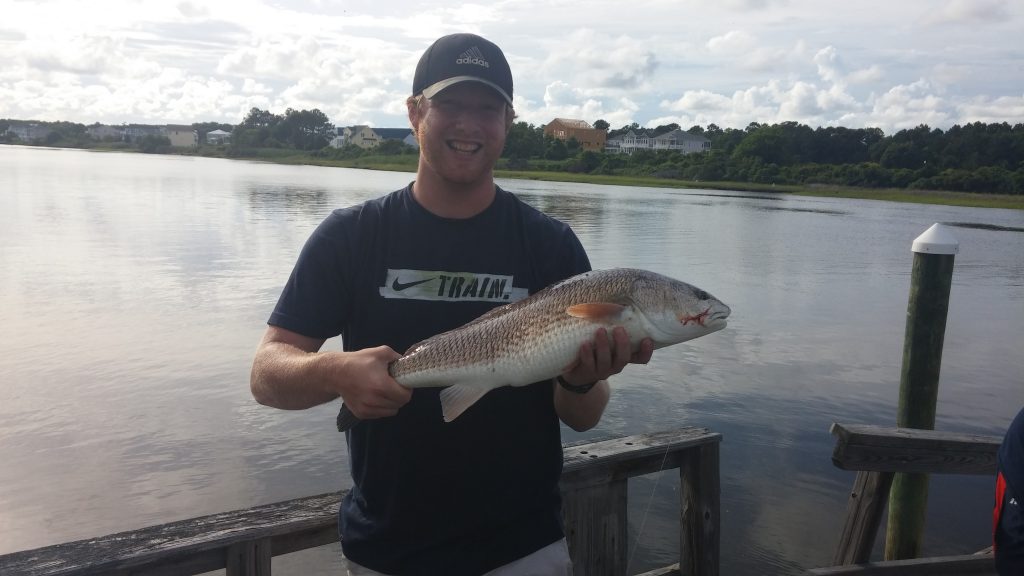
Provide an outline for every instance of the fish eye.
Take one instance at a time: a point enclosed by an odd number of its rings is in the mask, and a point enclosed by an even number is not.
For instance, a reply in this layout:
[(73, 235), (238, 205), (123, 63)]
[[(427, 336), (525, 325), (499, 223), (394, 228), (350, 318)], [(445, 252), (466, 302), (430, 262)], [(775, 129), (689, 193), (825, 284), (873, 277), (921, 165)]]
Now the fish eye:
[(706, 291), (702, 290), (698, 290), (697, 294), (696, 295), (698, 299), (702, 301), (707, 300), (711, 297)]

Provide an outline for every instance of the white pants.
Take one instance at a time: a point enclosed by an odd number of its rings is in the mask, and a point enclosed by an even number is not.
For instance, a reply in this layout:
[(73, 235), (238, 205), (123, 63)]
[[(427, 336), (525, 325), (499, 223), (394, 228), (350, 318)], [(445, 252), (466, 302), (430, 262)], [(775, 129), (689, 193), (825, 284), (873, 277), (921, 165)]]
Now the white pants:
[[(485, 574), (484, 576), (572, 576), (572, 565), (567, 546), (567, 541), (563, 538), (529, 555), (499, 567)], [(346, 559), (347, 571), (348, 576), (387, 576)]]

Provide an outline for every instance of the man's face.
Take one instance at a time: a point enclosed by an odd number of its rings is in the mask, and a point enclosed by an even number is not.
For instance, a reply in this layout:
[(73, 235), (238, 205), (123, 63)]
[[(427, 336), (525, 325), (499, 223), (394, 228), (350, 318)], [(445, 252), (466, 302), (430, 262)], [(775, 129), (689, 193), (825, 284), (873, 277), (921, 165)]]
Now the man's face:
[(486, 86), (475, 82), (462, 82), (444, 90), (433, 98), (425, 101), (421, 107), (410, 109), (410, 119), (417, 132), (421, 157), (421, 169), (431, 170), (443, 179), (460, 184), (473, 184), (492, 179), (492, 170), (503, 149), (506, 136), (506, 106), (503, 98)]

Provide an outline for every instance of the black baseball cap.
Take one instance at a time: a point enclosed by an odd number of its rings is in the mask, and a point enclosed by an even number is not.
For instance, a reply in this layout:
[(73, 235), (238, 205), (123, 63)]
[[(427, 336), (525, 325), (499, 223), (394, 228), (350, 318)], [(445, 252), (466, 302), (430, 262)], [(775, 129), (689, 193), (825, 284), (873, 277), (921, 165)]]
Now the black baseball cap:
[(498, 92), (511, 106), (512, 102), (513, 84), (510, 67), (501, 49), (493, 43), (477, 35), (465, 33), (446, 35), (438, 39), (424, 52), (416, 68), (413, 85), (413, 96), (421, 94), (430, 99), (443, 90), (455, 84), (467, 81), (475, 81), (486, 85)]

